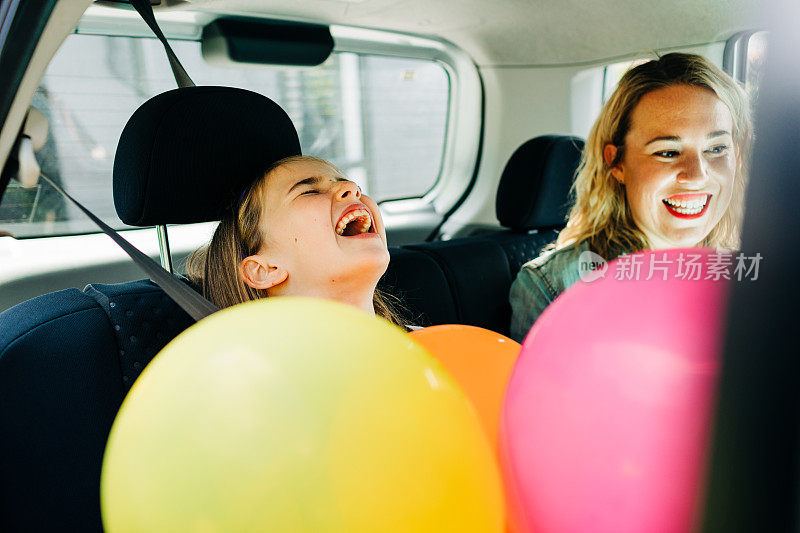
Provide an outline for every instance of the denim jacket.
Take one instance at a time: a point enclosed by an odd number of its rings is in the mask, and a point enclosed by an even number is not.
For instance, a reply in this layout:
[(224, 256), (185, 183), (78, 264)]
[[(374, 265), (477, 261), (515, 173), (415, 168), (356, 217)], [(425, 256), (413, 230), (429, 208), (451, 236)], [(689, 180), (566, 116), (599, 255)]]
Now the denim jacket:
[(510, 336), (521, 343), (534, 322), (549, 304), (562, 292), (579, 280), (579, 257), (582, 252), (589, 250), (588, 242), (584, 241), (576, 246), (571, 246), (554, 251), (547, 252), (523, 265), (511, 287), (509, 300), (512, 308)]

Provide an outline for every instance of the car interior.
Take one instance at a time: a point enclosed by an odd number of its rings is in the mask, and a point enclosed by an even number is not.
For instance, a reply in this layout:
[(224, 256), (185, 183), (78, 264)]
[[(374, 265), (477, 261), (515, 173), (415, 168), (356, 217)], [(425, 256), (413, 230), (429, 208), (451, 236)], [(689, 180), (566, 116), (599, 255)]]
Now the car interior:
[[(705, 55), (757, 95), (767, 43), (766, 14), (747, 0), (640, 4), (617, 0), (586, 4), (454, 1), (318, 0), (158, 0), (151, 2), (157, 25), (172, 47), (167, 53), (138, 12), (125, 1), (51, 0), (38, 3), (7, 2), (0, 9), (0, 163), (4, 163), (0, 195), (0, 531), (102, 531), (99, 491), (101, 465), (108, 434), (121, 403), (143, 369), (168, 342), (196, 321), (115, 243), (44, 180), (23, 183), (26, 169), (39, 170), (184, 284), (186, 256), (208, 241), (226, 199), (261, 163), (300, 152), (330, 159), (379, 203), (386, 225), (392, 259), (379, 287), (402, 302), (401, 314), (412, 325), (467, 324), (509, 335), (509, 289), (520, 268), (556, 239), (570, 209), (570, 189), (590, 126), (626, 68), (663, 52), (684, 51)], [(29, 148), (38, 120), (50, 132)]]

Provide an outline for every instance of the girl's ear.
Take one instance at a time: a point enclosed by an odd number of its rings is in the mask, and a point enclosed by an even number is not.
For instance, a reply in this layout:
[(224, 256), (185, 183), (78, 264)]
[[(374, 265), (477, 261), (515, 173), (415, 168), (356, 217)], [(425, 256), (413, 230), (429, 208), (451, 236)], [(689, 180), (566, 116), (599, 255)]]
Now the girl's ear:
[(607, 144), (604, 148), (603, 152), (604, 162), (610, 167), (613, 176), (619, 183), (624, 184), (623, 171), (619, 163), (615, 165), (614, 164), (619, 148), (612, 144)]
[(251, 287), (255, 289), (265, 290), (276, 286), (285, 281), (288, 277), (288, 271), (277, 265), (271, 264), (262, 255), (253, 255), (242, 260), (239, 266), (240, 274), (244, 282)]

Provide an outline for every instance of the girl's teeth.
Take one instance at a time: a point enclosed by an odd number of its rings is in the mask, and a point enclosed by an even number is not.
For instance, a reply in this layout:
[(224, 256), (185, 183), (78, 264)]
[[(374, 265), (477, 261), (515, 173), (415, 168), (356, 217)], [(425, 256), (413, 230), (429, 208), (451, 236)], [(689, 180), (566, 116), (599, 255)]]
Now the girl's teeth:
[[(355, 219), (361, 217), (365, 217), (369, 218), (369, 213), (362, 209), (359, 209), (347, 214), (341, 219), (336, 228), (336, 232), (338, 235), (342, 235), (348, 224)], [(365, 222), (362, 228), (360, 228), (360, 232), (363, 233), (369, 229), (370, 223)]]

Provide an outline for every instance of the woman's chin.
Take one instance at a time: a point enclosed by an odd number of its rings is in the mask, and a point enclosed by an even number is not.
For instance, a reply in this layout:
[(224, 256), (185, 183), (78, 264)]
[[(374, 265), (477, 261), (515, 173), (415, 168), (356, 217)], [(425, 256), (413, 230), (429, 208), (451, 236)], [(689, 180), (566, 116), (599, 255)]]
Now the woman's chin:
[(703, 241), (707, 236), (708, 232), (690, 232), (679, 235), (672, 235), (664, 239), (656, 241), (655, 246), (652, 246), (652, 249), (676, 249), (693, 248), (701, 246)]
[(702, 219), (691, 221), (674, 219), (661, 222), (658, 226), (658, 231), (654, 232), (644, 232), (651, 245), (651, 249), (665, 249), (688, 248), (698, 247), (709, 235), (714, 228), (707, 216)]

